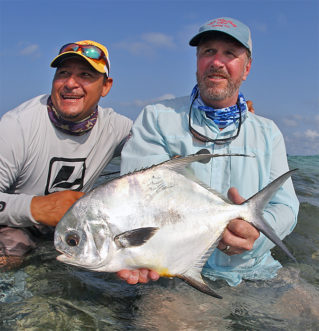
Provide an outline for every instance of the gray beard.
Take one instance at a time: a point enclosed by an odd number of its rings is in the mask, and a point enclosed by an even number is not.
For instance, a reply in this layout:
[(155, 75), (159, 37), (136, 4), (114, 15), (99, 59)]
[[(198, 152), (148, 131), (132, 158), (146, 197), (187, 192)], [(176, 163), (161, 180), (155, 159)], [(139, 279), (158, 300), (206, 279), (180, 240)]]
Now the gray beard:
[(205, 78), (207, 74), (211, 74), (211, 72), (208, 73), (206, 73), (200, 78), (196, 72), (196, 74), (198, 86), (200, 92), (200, 96), (206, 100), (210, 101), (208, 102), (220, 101), (233, 96), (237, 93), (238, 94), (239, 89), (242, 82), (242, 78), (241, 78), (236, 81), (232, 81), (228, 76), (227, 79), (227, 84), (226, 88), (222, 89), (218, 88), (218, 89), (212, 84), (206, 83)]

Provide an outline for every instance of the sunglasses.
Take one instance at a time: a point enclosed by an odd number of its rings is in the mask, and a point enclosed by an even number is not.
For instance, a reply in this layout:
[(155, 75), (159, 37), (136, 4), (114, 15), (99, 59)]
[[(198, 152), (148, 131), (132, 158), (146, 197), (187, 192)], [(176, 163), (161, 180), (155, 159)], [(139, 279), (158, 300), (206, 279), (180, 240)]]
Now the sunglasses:
[(239, 135), (242, 123), (241, 113), (241, 109), (239, 105), (238, 101), (237, 104), (239, 111), (239, 123), (238, 127), (237, 132), (235, 135), (228, 138), (220, 139), (213, 139), (206, 136), (200, 133), (193, 128), (191, 124), (192, 111), (192, 107), (195, 100), (198, 96), (198, 91), (191, 104), (189, 112), (189, 129), (192, 135), (197, 139), (202, 142), (211, 142), (217, 145), (223, 145), (228, 143), (232, 141), (238, 137)]
[(63, 46), (62, 46), (59, 52), (59, 54), (60, 54), (71, 51), (77, 52), (80, 50), (82, 54), (88, 58), (95, 60), (99, 60), (103, 59), (109, 71), (109, 62), (105, 54), (101, 49), (96, 46), (92, 45), (81, 45), (74, 43), (69, 43)]

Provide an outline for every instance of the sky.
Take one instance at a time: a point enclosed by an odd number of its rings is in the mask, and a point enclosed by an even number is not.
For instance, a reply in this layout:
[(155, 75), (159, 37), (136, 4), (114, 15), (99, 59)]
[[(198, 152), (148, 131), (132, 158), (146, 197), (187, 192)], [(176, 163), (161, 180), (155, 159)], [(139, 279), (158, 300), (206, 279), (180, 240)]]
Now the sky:
[(111, 66), (110, 75), (114, 81), (111, 92), (99, 102), (102, 107), (112, 107), (116, 111), (134, 120), (145, 105), (167, 99), (189, 95), (196, 82), (196, 49), (188, 45), (189, 40), (196, 34), (200, 26), (213, 18), (230, 17), (238, 19), (250, 27), (253, 41), (253, 59), (251, 71), (241, 90), (247, 100), (253, 100), (256, 114), (273, 119), (284, 135), (288, 155), (319, 155), (319, 0), (239, 0), (235, 1), (173, 0), (62, 0), (0, 0), (0, 116), (27, 100), (41, 94), (50, 93), (52, 80), (55, 70), (49, 66), (61, 46), (67, 43), (87, 39), (95, 40), (105, 45), (109, 49)]

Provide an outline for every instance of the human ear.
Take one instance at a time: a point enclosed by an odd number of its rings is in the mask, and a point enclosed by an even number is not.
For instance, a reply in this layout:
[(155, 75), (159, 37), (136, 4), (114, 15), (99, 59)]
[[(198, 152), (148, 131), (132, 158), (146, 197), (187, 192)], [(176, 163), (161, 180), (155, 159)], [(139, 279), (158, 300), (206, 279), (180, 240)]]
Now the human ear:
[(250, 57), (245, 65), (245, 67), (243, 77), (243, 81), (245, 81), (246, 80), (251, 68), (251, 65), (252, 61)]
[(109, 77), (104, 81), (103, 86), (101, 96), (104, 97), (108, 94), (113, 84), (113, 79)]

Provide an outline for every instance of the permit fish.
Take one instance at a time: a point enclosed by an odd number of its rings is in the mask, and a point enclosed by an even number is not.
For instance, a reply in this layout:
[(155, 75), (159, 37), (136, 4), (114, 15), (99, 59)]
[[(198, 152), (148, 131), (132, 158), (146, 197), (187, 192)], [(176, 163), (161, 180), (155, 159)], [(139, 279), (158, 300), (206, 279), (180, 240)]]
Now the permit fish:
[(207, 163), (212, 157), (227, 156), (248, 156), (241, 154), (195, 154), (169, 160), (154, 166), (119, 177), (97, 187), (79, 199), (67, 212), (56, 227), (54, 242), (56, 250), (63, 253), (56, 258), (62, 262), (91, 270), (103, 272), (116, 272), (123, 269), (131, 269), (146, 268), (157, 271), (161, 276), (178, 277), (202, 292), (215, 297), (222, 298), (212, 288), (205, 283), (201, 275), (202, 268), (218, 244), (230, 220), (237, 218), (241, 218), (252, 224), (278, 246), (282, 248), (289, 257), (294, 258), (280, 239), (263, 218), (263, 209), (273, 195), (291, 175), (294, 170), (289, 171), (276, 179), (260, 191), (240, 205), (234, 204), (220, 194), (196, 179), (186, 166), (193, 162)]

